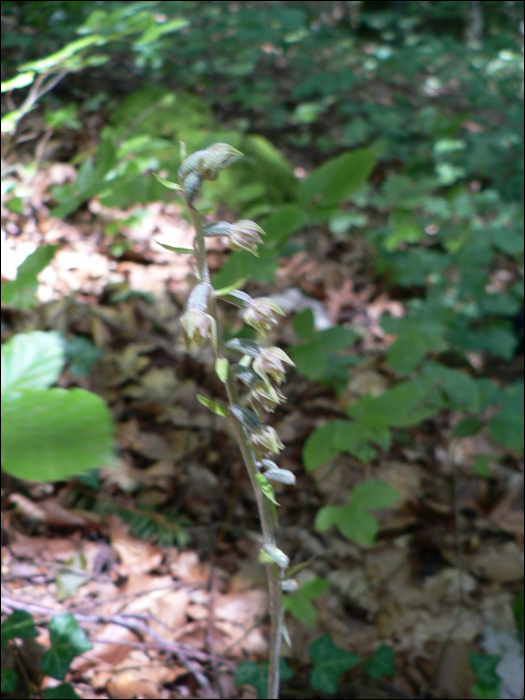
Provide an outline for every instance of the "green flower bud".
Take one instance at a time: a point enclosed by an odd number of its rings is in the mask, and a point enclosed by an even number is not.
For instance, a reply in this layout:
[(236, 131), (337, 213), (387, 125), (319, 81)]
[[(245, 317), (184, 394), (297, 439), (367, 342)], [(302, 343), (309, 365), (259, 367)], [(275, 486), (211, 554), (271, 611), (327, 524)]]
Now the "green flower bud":
[(286, 398), (279, 389), (272, 386), (267, 382), (260, 380), (253, 384), (247, 398), (254, 412), (260, 417), (260, 408), (272, 413), (275, 410), (276, 406), (286, 400)]
[(285, 380), (285, 368), (283, 362), (295, 366), (293, 362), (284, 351), (277, 347), (273, 346), (268, 348), (263, 348), (260, 353), (253, 362), (252, 368), (265, 382), (269, 382), (268, 375), (269, 373), (278, 384)]
[(217, 143), (203, 150), (197, 151), (186, 158), (181, 165), (179, 169), (179, 179), (183, 184), (192, 172), (197, 175), (202, 179), (209, 180), (216, 180), (220, 170), (228, 166), (243, 155), (239, 151), (228, 144), (224, 143)]
[(260, 226), (249, 220), (240, 220), (231, 226), (229, 234), (229, 247), (233, 250), (246, 250), (258, 257), (257, 245), (263, 242), (259, 234), (266, 235)]
[(215, 348), (218, 346), (218, 339), (216, 323), (212, 316), (199, 309), (190, 309), (185, 312), (181, 318), (181, 322), (183, 327), (186, 350), (189, 351), (193, 344), (200, 348), (206, 339), (210, 339)]
[(183, 186), (183, 191), (187, 199), (189, 204), (192, 205), (195, 198), (198, 194), (202, 183), (202, 178), (196, 173), (190, 172), (184, 181)]
[(284, 446), (275, 430), (268, 426), (262, 426), (250, 433), (250, 441), (253, 451), (257, 457), (262, 457), (270, 452), (277, 453), (282, 449), (284, 449)]
[(274, 313), (285, 315), (281, 308), (269, 298), (261, 297), (252, 300), (242, 316), (245, 323), (251, 326), (261, 333), (264, 334), (271, 329), (271, 325), (278, 323)]

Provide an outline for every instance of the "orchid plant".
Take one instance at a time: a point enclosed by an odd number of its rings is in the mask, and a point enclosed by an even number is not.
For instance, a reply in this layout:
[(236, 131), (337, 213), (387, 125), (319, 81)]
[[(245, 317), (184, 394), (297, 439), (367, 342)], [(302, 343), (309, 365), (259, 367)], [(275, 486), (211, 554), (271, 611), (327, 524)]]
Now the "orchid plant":
[[(254, 328), (262, 339), (284, 313), (276, 303), (265, 297), (254, 299), (234, 285), (218, 291), (212, 287), (206, 258), (205, 239), (214, 236), (227, 237), (230, 249), (248, 251), (257, 256), (257, 246), (262, 243), (263, 230), (253, 221), (241, 220), (233, 224), (222, 221), (206, 225), (195, 205), (203, 180), (216, 180), (220, 171), (243, 155), (226, 143), (218, 143), (183, 158), (179, 171), (179, 184), (167, 181), (157, 175), (157, 179), (169, 189), (180, 190), (196, 235), (193, 249), (183, 249), (161, 244), (167, 250), (194, 254), (197, 262), (195, 269), (197, 283), (189, 295), (187, 309), (181, 319), (186, 349), (199, 348), (208, 340), (213, 347), (217, 374), (225, 386), (228, 403), (227, 407), (198, 395), (199, 400), (217, 414), (229, 417), (256, 496), (262, 531), (259, 559), (267, 568), (271, 625), (268, 678), (268, 698), (279, 698), (279, 661), (283, 624), (283, 592), (296, 589), (295, 581), (284, 577), (290, 560), (277, 546), (275, 537), (276, 503), (272, 482), (295, 484), (295, 477), (293, 473), (278, 466), (270, 457), (285, 448), (275, 430), (262, 422), (262, 410), (271, 412), (286, 399), (279, 387), (285, 377), (285, 366), (294, 364), (283, 350), (275, 346), (263, 347), (257, 342), (236, 338), (224, 343), (216, 301), (220, 298), (241, 308), (244, 322)], [(248, 390), (242, 404), (239, 394), (239, 383)], [(237, 363), (229, 360), (231, 352), (243, 355)]]

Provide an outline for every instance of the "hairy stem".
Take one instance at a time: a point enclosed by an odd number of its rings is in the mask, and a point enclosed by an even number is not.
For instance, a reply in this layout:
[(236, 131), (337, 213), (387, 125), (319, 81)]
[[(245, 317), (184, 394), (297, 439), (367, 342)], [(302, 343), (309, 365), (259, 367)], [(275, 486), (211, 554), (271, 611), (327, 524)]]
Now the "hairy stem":
[[(268, 579), (269, 597), (269, 606), (271, 622), (268, 679), (268, 698), (272, 700), (279, 698), (279, 665), (283, 618), (284, 614), (281, 581), (281, 571), (277, 564), (269, 563), (266, 567)], [(264, 495), (256, 479), (258, 472), (255, 455), (251, 447), (246, 428), (234, 414), (230, 413), (234, 431), (255, 495), (261, 524), (263, 544), (275, 544), (273, 521), (269, 501)], [(194, 247), (199, 277), (201, 282), (209, 282), (210, 276), (206, 261), (205, 242), (200, 214), (184, 196), (185, 204), (196, 233)], [(211, 298), (208, 310), (216, 323), (218, 339), (217, 347), (213, 349), (217, 359), (224, 358), (225, 352), (215, 298)], [(230, 408), (239, 403), (236, 381), (233, 370), (229, 367), (225, 386)]]

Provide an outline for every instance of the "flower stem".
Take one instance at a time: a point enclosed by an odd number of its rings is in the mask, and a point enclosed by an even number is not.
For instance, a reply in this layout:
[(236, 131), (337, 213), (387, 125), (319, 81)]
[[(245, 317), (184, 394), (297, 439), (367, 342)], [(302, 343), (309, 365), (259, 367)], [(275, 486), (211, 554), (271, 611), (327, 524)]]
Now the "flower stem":
[[(272, 700), (279, 698), (279, 665), (283, 618), (284, 614), (280, 567), (273, 562), (266, 565), (268, 579), (269, 597), (269, 606), (271, 622), (267, 697)], [(230, 411), (230, 415), (235, 435), (255, 494), (262, 530), (262, 544), (275, 545), (273, 520), (269, 502), (263, 493), (256, 479), (258, 473), (257, 460), (251, 447), (248, 433), (241, 421)], [(194, 247), (200, 282), (209, 282), (210, 278), (209, 270), (206, 260), (205, 241), (201, 216), (189, 201), (187, 197), (183, 196), (185, 204), (196, 233)], [(217, 359), (224, 358), (225, 352), (220, 324), (217, 311), (216, 300), (212, 295), (209, 302), (209, 312), (216, 324), (218, 340), (214, 351)], [(235, 374), (229, 366), (225, 385), (230, 409), (239, 403)]]

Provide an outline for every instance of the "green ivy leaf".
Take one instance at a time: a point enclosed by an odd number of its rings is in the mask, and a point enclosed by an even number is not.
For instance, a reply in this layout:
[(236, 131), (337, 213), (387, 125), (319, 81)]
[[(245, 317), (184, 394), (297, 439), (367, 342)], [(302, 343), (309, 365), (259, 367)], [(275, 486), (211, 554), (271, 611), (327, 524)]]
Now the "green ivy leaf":
[(1, 648), (3, 649), (5, 645), (10, 639), (17, 638), (33, 638), (38, 636), (31, 614), (23, 610), (16, 610), (4, 620), (1, 626)]
[(377, 648), (373, 656), (364, 661), (364, 667), (367, 674), (372, 680), (377, 680), (382, 677), (387, 677), (391, 678), (394, 674), (395, 670), (395, 653), (391, 647), (383, 644)]
[(298, 588), (293, 595), (285, 596), (283, 600), (284, 609), (289, 612), (297, 619), (308, 624), (313, 627), (316, 623), (316, 610), (311, 601), (311, 600), (324, 594), (330, 587), (330, 583), (326, 579), (320, 578), (315, 578)]
[[(235, 685), (238, 687), (246, 684), (252, 686), (256, 689), (259, 699), (267, 698), (268, 662), (257, 663), (253, 662), (243, 662), (238, 665), (235, 671)], [(292, 678), (294, 673), (285, 659), (279, 658), (279, 674), (282, 681), (288, 680)]]
[(337, 691), (337, 685), (342, 675), (360, 662), (359, 657), (335, 646), (329, 634), (325, 634), (310, 645), (309, 650), (310, 657), (314, 664), (310, 677), (310, 684), (315, 689), (330, 694), (335, 694)]
[(41, 667), (43, 673), (59, 680), (63, 680), (73, 659), (77, 656), (93, 648), (90, 642), (72, 614), (67, 613), (55, 615), (50, 621), (49, 628), (51, 647), (43, 656)]
[[(470, 657), (470, 662), (480, 689), (487, 691), (499, 690), (499, 686), (501, 682), (501, 677), (497, 674), (496, 669), (501, 659), (501, 655), (489, 654), (482, 654), (475, 652), (471, 652)], [(487, 698), (487, 695), (482, 696)]]

